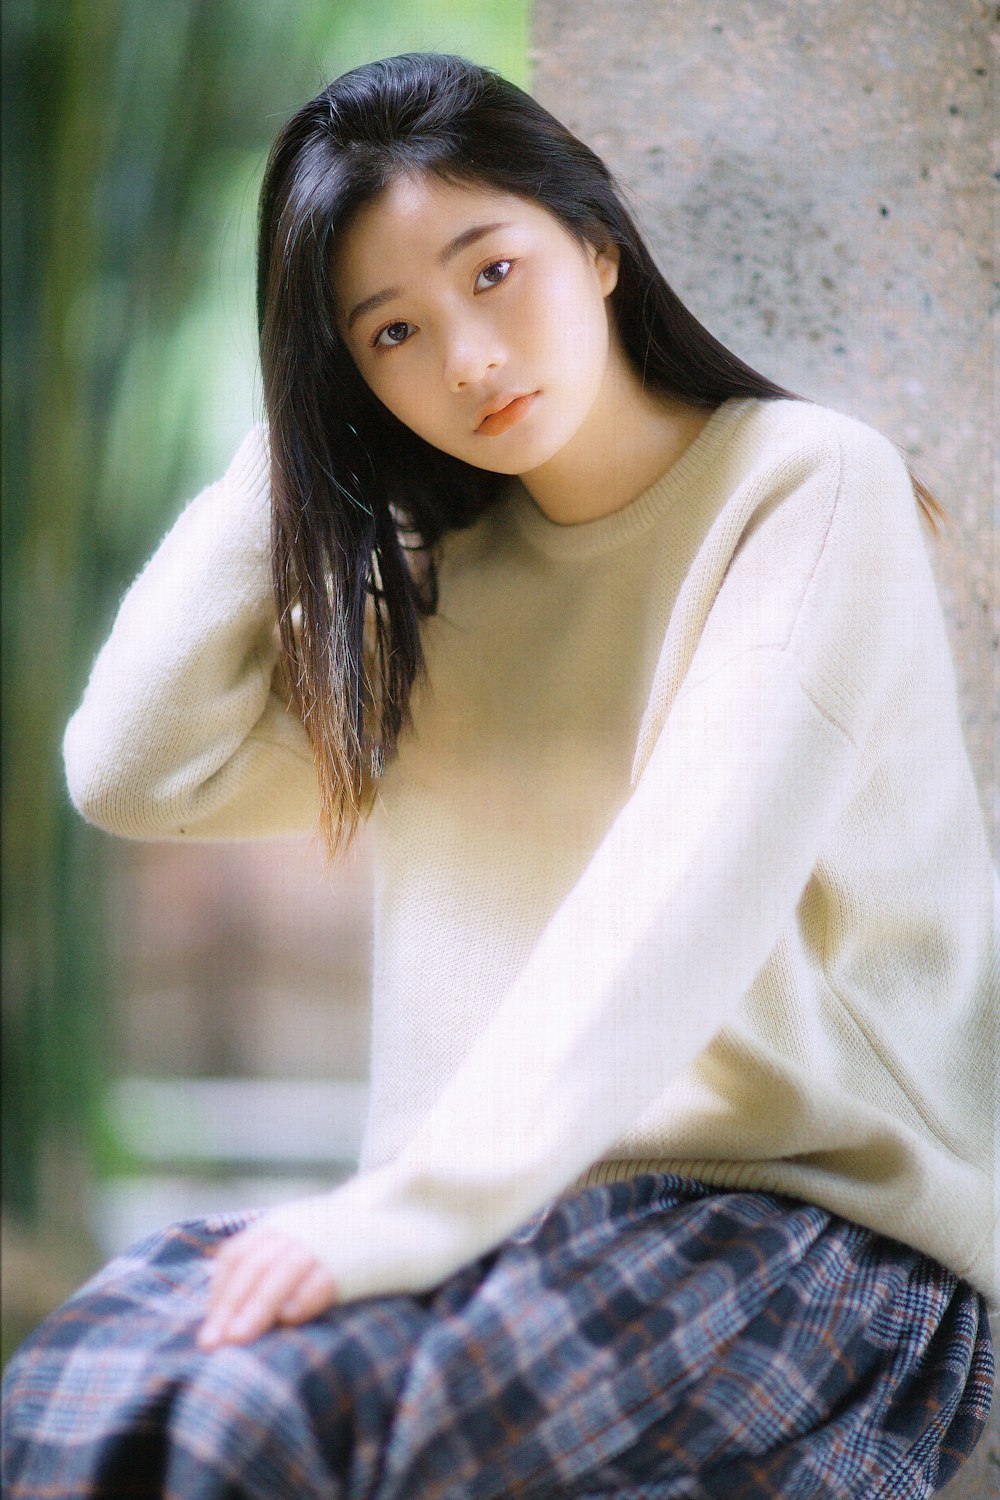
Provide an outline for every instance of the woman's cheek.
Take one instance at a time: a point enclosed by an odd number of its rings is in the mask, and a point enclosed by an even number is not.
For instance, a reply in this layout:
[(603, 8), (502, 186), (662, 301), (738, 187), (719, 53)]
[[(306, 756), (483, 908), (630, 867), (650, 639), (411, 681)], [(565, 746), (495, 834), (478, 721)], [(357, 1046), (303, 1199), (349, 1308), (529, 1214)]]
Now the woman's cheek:
[[(418, 404), (414, 393), (418, 383), (412, 375), (408, 378), (398, 369), (383, 370), (376, 367), (368, 383), (379, 400), (400, 420), (411, 427), (413, 417), (418, 414)], [(383, 357), (388, 360), (397, 359), (404, 351), (398, 350)]]

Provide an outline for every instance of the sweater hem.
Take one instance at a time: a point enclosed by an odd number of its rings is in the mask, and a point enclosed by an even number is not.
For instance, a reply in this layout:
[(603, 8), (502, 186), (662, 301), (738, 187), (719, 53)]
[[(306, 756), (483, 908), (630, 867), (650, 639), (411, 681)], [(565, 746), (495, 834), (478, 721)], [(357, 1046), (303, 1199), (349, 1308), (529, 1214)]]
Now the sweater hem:
[(1000, 1280), (995, 1279), (991, 1270), (992, 1252), (997, 1230), (992, 1218), (975, 1240), (967, 1242), (961, 1260), (948, 1258), (906, 1233), (852, 1212), (839, 1194), (821, 1195), (790, 1184), (780, 1162), (744, 1161), (718, 1161), (691, 1158), (637, 1157), (600, 1159), (577, 1176), (556, 1198), (570, 1197), (593, 1186), (605, 1186), (647, 1174), (660, 1174), (703, 1184), (708, 1187), (772, 1194), (821, 1208), (873, 1233), (905, 1244), (968, 1283), (983, 1295), (991, 1314), (1000, 1313)]

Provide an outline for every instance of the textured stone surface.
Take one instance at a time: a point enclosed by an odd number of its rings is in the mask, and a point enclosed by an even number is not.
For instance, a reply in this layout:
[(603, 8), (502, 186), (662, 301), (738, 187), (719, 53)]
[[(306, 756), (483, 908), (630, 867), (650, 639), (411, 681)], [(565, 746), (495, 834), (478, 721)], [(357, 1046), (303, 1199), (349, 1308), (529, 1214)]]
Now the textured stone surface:
[(968, 743), (987, 816), (996, 818), (995, 755), (998, 714), (996, 572), (994, 330), (997, 298), (992, 253), (990, 132), (996, 50), (991, 31), (995, 7), (972, 0), (885, 0), (879, 7), (843, 0), (620, 0), (612, 10), (570, 0), (535, 0), (533, 92), (607, 159), (624, 185), (668, 278), (704, 323), (746, 359), (794, 390), (868, 420), (897, 442), (949, 513), (954, 526), (932, 547), (955, 651)]
[[(950, 514), (952, 526), (932, 547), (954, 648), (967, 738), (987, 817), (997, 818), (995, 768), (1000, 699), (998, 669), (995, 353), (997, 297), (992, 235), (990, 134), (996, 120), (996, 7), (976, 0), (883, 0), (877, 7), (854, 0), (618, 0), (612, 9), (575, 0), (535, 0), (532, 92), (604, 156), (619, 177), (669, 279), (704, 324), (749, 362), (796, 391), (863, 418), (895, 440)], [(1000, 1495), (1000, 1422), (995, 1402), (990, 1432), (944, 1495), (950, 1500), (996, 1500)]]

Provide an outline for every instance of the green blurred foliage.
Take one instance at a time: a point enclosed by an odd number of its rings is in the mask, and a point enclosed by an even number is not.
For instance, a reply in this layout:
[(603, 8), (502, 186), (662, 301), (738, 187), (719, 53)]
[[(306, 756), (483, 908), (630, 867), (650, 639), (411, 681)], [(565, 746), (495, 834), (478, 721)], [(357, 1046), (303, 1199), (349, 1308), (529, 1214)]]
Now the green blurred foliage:
[(406, 49), (460, 51), (526, 83), (527, 0), (285, 0), (167, 0), (160, 6), (133, 0), (8, 0), (3, 9), (3, 180), (4, 352), (3, 483), (4, 1008), (3, 1089), (4, 1202), (26, 1223), (80, 1231), (87, 1175), (101, 1153), (101, 1086), (114, 1067), (113, 1020), (118, 999), (104, 900), (112, 844), (80, 823), (67, 806), (59, 754), (62, 731), (122, 591), (184, 498), (217, 473), (256, 412), (252, 257), (256, 197), (266, 152), (279, 123), (334, 75), (359, 62)]

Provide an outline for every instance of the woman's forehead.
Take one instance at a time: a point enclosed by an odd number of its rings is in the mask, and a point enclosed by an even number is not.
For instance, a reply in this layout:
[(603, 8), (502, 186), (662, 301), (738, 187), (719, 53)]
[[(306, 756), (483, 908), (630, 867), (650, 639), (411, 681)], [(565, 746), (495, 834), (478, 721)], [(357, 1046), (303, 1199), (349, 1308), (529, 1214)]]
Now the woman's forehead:
[(347, 234), (347, 240), (373, 239), (404, 234), (431, 241), (450, 230), (460, 221), (500, 222), (506, 219), (552, 219), (548, 210), (517, 196), (475, 181), (452, 181), (426, 173), (399, 175), (355, 214)]
[(478, 182), (445, 180), (427, 173), (401, 175), (389, 183), (381, 192), (357, 210), (345, 232), (336, 238), (332, 268), (336, 288), (345, 300), (375, 276), (395, 265), (410, 271), (447, 266), (453, 255), (482, 236), (483, 231), (523, 228), (559, 236), (568, 234), (563, 225), (545, 206)]

